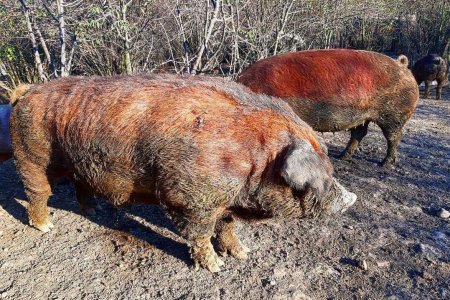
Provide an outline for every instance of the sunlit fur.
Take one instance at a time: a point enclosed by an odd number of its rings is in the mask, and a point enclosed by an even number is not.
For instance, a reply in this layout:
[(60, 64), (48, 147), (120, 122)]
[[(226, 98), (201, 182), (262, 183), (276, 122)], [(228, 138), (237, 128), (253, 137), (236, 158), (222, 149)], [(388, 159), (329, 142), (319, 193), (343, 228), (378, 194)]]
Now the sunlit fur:
[(359, 142), (367, 132), (367, 126), (369, 122), (374, 122), (381, 127), (388, 142), (388, 152), (384, 162), (388, 164), (395, 162), (397, 149), (401, 136), (402, 127), (411, 116), (415, 109), (418, 99), (418, 89), (413, 76), (406, 66), (407, 58), (402, 55), (399, 60), (394, 60), (384, 55), (374, 52), (337, 49), (333, 50), (316, 50), (288, 53), (261, 60), (250, 66), (239, 75), (237, 81), (249, 87), (256, 92), (279, 97), (289, 103), (296, 113), (317, 131), (324, 132), (331, 132), (352, 129), (352, 137), (344, 153), (345, 157), (350, 158), (357, 147)]
[[(174, 76), (134, 77), (85, 78), (79, 77), (56, 80), (44, 85), (33, 86), (17, 103), (11, 121), (11, 131), (15, 161), (30, 202), (28, 210), (30, 221), (37, 228), (47, 232), (51, 227), (47, 211), (47, 201), (53, 183), (58, 177), (67, 176), (74, 181), (78, 200), (82, 206), (90, 206), (92, 195), (96, 194), (119, 206), (135, 202), (160, 204), (172, 219), (183, 237), (191, 241), (193, 258), (201, 265), (216, 272), (220, 264), (209, 243), (216, 221), (224, 218), (233, 220), (233, 215), (248, 219), (315, 216), (331, 208), (335, 196), (332, 192), (332, 166), (312, 129), (295, 115), (290, 107), (282, 101), (267, 96), (254, 94), (241, 85), (220, 79), (212, 79)], [(313, 167), (308, 161), (314, 161), (319, 171), (308, 177), (303, 191), (296, 191), (280, 175), (288, 150), (293, 144), (312, 149), (302, 161), (296, 161), (298, 172), (306, 172)], [(217, 230), (219, 238), (223, 235), (221, 247), (232, 239), (232, 223)], [(236, 249), (240, 244), (236, 240), (228, 245), (230, 253), (243, 256), (244, 247)], [(310, 187), (328, 187), (317, 195)]]

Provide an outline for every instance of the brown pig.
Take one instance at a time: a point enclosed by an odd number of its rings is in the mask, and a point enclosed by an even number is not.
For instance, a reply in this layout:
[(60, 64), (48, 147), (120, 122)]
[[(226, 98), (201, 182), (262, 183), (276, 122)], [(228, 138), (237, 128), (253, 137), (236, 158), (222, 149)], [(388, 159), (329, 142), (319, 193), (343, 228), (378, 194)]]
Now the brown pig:
[(187, 239), (195, 265), (204, 267), (211, 271), (219, 271), (223, 263), (214, 250), (210, 239), (216, 233), (220, 253), (245, 259), (249, 248), (241, 244), (233, 230), (235, 218), (256, 219), (280, 217), (311, 217), (343, 211), (355, 202), (356, 196), (343, 188), (333, 177), (331, 163), (312, 129), (295, 115), (289, 106), (278, 99), (252, 93), (246, 88), (235, 83), (219, 80), (172, 76), (152, 77), (136, 76), (132, 77), (88, 78), (67, 78), (32, 87), (15, 107), (11, 120), (11, 134), (15, 161), (29, 199), (28, 214), (31, 225), (45, 232), (53, 227), (48, 215), (47, 202), (53, 182), (61, 176), (68, 176), (74, 182), (77, 198), (83, 209), (91, 208), (94, 193), (118, 206), (137, 202), (161, 205), (183, 237)]
[(382, 164), (390, 164), (395, 162), (397, 157), (397, 150), (401, 137), (403, 126), (413, 113), (419, 97), (418, 88), (413, 76), (407, 68), (408, 60), (403, 54), (397, 61), (379, 53), (363, 51), (335, 49), (333, 50), (314, 50), (282, 54), (261, 60), (250, 66), (238, 76), (237, 81), (249, 87), (256, 92), (279, 97), (286, 101), (302, 119), (319, 132), (332, 132), (350, 129), (352, 137), (341, 156), (349, 160), (367, 132), (369, 122), (373, 122), (380, 126), (388, 144), (387, 154)]

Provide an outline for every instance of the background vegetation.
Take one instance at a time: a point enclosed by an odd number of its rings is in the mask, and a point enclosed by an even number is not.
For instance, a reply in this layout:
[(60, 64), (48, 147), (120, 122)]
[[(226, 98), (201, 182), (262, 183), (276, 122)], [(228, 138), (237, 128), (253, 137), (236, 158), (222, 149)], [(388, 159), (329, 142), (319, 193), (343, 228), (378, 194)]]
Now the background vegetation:
[(427, 53), (437, 53), (442, 55), (446, 44), (450, 37), (450, 1), (445, 0), (266, 0), (52, 0), (2, 0), (0, 4), (0, 85), (7, 90), (22, 82), (37, 82), (68, 75), (98, 75), (131, 74), (162, 71), (235, 75), (252, 62), (278, 53), (300, 50), (326, 48), (341, 48), (364, 49), (387, 53), (392, 56), (402, 53), (407, 55), (411, 63)]

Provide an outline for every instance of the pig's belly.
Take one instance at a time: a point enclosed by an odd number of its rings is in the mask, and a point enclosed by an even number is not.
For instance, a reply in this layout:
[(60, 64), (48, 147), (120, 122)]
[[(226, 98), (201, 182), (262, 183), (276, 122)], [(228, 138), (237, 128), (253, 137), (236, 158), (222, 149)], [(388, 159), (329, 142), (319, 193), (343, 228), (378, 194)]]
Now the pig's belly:
[(121, 176), (121, 174), (116, 174), (106, 173), (97, 180), (86, 184), (90, 185), (95, 194), (101, 197), (117, 206), (121, 206), (133, 203), (142, 203), (155, 204), (159, 203), (159, 199), (157, 197), (155, 184), (152, 178), (136, 178)]
[(350, 107), (342, 107), (327, 105), (323, 105), (318, 108), (304, 111), (300, 117), (306, 122), (315, 130), (321, 132), (335, 132), (350, 129), (373, 120), (373, 117), (369, 111), (363, 111)]

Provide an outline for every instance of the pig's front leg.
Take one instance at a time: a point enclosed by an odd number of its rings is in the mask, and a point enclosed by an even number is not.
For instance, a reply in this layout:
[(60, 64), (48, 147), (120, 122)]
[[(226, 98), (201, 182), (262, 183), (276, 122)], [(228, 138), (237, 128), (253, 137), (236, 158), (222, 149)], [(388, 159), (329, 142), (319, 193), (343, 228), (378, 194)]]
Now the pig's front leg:
[(94, 194), (81, 185), (82, 184), (78, 182), (74, 182), (76, 194), (77, 199), (80, 205), (81, 211), (84, 214), (91, 216), (95, 215), (95, 206), (96, 204)]
[(220, 272), (220, 267), (224, 265), (224, 263), (218, 256), (213, 247), (211, 243), (211, 236), (199, 236), (192, 241), (190, 247), (190, 251), (191, 257), (194, 261), (194, 265), (196, 270), (198, 270), (200, 266), (207, 269), (211, 272)]
[(228, 214), (219, 219), (216, 225), (216, 232), (219, 252), (222, 256), (226, 256), (229, 254), (234, 257), (238, 259), (244, 260), (248, 257), (247, 253), (251, 250), (249, 248), (242, 244), (234, 231), (235, 221), (231, 214)]
[(190, 249), (190, 255), (194, 262), (195, 269), (198, 270), (200, 266), (212, 272), (219, 272), (224, 263), (218, 256), (211, 243), (211, 238), (214, 233), (215, 219), (211, 217), (211, 218), (205, 217), (206, 214), (201, 214), (194, 216), (177, 212), (169, 212), (170, 217), (171, 215), (172, 220), (179, 231), (181, 236), (188, 240), (188, 242)]

